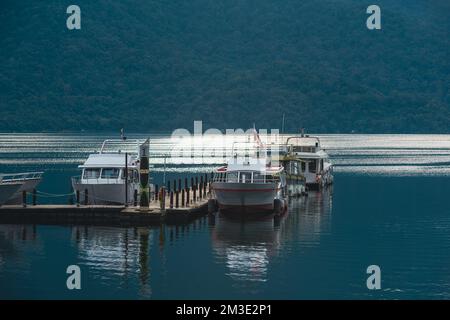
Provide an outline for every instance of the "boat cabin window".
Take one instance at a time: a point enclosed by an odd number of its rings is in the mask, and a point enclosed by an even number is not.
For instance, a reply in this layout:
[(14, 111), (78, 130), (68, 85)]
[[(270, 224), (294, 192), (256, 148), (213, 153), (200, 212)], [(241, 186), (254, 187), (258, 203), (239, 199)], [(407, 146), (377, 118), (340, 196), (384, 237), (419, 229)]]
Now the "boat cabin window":
[(119, 176), (120, 169), (118, 168), (102, 168), (101, 178), (104, 179), (117, 179)]
[(251, 183), (252, 179), (252, 173), (250, 172), (240, 172), (239, 175), (239, 181), (242, 183)]
[(254, 172), (253, 175), (253, 182), (256, 183), (264, 183), (264, 175), (262, 175), (262, 174), (258, 172)]
[(228, 172), (227, 175), (227, 182), (238, 182), (238, 172)]
[(309, 172), (314, 173), (316, 172), (316, 161), (314, 160), (312, 161), (310, 161), (308, 165), (309, 169)]
[(86, 168), (85, 170), (84, 168), (84, 173), (83, 178), (86, 179), (97, 179), (100, 177), (100, 173), (101, 169), (99, 168)]
[(294, 152), (299, 152), (314, 153), (316, 150), (317, 149), (313, 146), (294, 146), (293, 149)]

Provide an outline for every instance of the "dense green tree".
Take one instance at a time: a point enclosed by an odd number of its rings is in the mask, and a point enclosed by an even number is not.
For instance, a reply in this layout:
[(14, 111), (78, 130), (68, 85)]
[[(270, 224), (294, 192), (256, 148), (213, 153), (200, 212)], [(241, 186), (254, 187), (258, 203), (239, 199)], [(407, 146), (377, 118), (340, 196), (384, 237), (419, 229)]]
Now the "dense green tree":
[(134, 0), (78, 0), (82, 17), (81, 30), (70, 31), (66, 27), (66, 7), (72, 3), (58, 0), (28, 1), (2, 0), (0, 18), (0, 131), (116, 130), (124, 125), (129, 131), (169, 131), (178, 127), (192, 127), (193, 120), (203, 120), (206, 126), (221, 128), (251, 127), (254, 122), (261, 128), (280, 128), (282, 114), (286, 113), (286, 129), (292, 131), (304, 126), (314, 132), (450, 132), (450, 2), (435, 0), (377, 0), (382, 10), (382, 30), (370, 31), (365, 27), (366, 9), (372, 2), (353, 0), (282, 0), (189, 0), (154, 1)]

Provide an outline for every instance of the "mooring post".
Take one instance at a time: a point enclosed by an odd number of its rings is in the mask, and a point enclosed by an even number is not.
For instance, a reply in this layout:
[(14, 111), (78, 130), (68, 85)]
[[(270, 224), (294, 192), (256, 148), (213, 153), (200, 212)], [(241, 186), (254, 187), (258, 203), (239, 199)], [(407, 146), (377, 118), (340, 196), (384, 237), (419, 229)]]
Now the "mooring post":
[(36, 189), (33, 189), (33, 195), (32, 200), (33, 206), (36, 206), (37, 198)]
[(163, 210), (165, 210), (166, 191), (164, 186), (161, 187), (160, 202), (160, 208)]
[(190, 199), (190, 188), (187, 188), (186, 191), (186, 207), (189, 207)]
[(182, 189), (181, 194), (181, 206), (184, 207), (185, 205), (185, 189)]
[(84, 198), (84, 205), (88, 205), (88, 189), (85, 189)]
[(170, 180), (168, 180), (167, 185), (167, 192), (170, 192), (171, 190), (171, 185)]
[(200, 183), (199, 196), (201, 200), (203, 197), (203, 182), (204, 184), (203, 178), (203, 174), (200, 178)]
[(128, 205), (128, 154), (126, 151), (125, 156), (125, 173), (124, 177), (125, 181), (125, 207), (129, 206)]
[(194, 184), (193, 189), (193, 202), (196, 202), (196, 187)]
[(150, 171), (149, 170), (149, 155), (150, 141), (148, 138), (143, 144), (139, 146), (139, 156), (140, 160), (139, 165), (139, 170), (140, 192), (140, 202), (139, 200), (140, 209), (145, 210), (149, 208), (150, 199), (149, 176)]
[(198, 178), (196, 175), (195, 180), (195, 192), (194, 201), (195, 201), (199, 200), (197, 199), (198, 195)]
[(137, 206), (138, 196), (138, 192), (136, 188), (134, 191), (134, 197), (133, 206), (135, 207)]
[(159, 197), (159, 187), (157, 183), (155, 186), (155, 201), (158, 201)]
[(27, 205), (27, 202), (26, 204), (27, 200), (26, 197), (27, 197), (25, 189), (23, 192), (22, 190), (22, 202), (24, 209)]
[(178, 208), (179, 208), (179, 191), (177, 191), (179, 190), (175, 191), (175, 207)]
[(78, 190), (76, 190), (76, 206), (79, 207), (80, 205), (80, 191)]
[(173, 196), (173, 191), (170, 191), (170, 207), (172, 210), (173, 206), (173, 199), (174, 201)]

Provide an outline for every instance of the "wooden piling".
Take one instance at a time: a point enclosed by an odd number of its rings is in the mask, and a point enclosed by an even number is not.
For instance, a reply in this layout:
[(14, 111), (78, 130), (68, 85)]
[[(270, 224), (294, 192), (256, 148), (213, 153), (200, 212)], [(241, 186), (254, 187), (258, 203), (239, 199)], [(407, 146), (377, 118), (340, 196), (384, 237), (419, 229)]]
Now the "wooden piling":
[(88, 205), (88, 196), (89, 198), (88, 193), (88, 189), (85, 189), (84, 196), (84, 205)]
[(76, 190), (76, 206), (79, 207), (80, 205), (80, 191), (78, 190)]
[(22, 204), (24, 208), (27, 206), (27, 201), (26, 197), (27, 197), (25, 189), (23, 192), (22, 190)]
[(189, 207), (190, 199), (190, 188), (187, 188), (186, 191), (186, 207)]
[(32, 198), (32, 205), (35, 206), (36, 206), (37, 200), (36, 189), (33, 189)]
[(182, 189), (181, 198), (181, 206), (184, 207), (185, 205), (185, 189)]
[(133, 205), (136, 206), (137, 206), (138, 194), (138, 192), (136, 188), (134, 191), (133, 201)]

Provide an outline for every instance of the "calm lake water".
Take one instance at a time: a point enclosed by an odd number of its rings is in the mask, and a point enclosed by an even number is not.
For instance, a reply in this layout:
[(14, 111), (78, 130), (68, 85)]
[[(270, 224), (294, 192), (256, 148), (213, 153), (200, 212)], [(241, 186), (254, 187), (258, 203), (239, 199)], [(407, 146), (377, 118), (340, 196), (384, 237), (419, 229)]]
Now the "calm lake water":
[[(450, 202), (448, 198), (450, 187), (450, 135), (325, 135), (320, 138), (336, 166), (334, 187), (320, 193), (310, 193), (308, 198), (291, 199), (288, 214), (277, 227), (271, 221), (237, 223), (218, 217), (214, 226), (209, 225), (206, 218), (184, 226), (122, 228), (91, 226), (0, 225), (0, 299), (28, 298), (33, 299), (96, 299), (100, 298), (115, 299), (310, 299), (314, 298), (359, 299), (427, 299), (450, 298)], [(70, 190), (69, 177), (78, 174), (77, 166), (92, 152), (99, 149), (102, 141), (113, 135), (0, 134), (0, 172), (46, 171), (39, 190), (49, 195), (38, 199), (42, 203), (67, 203)], [(153, 182), (161, 184), (165, 157), (171, 149), (171, 140), (166, 136), (151, 136)], [(206, 164), (176, 164), (166, 161), (166, 173), (168, 180), (193, 173), (210, 172), (221, 160), (204, 155), (203, 160)], [(66, 267), (72, 264), (80, 266), (82, 274), (82, 290), (66, 290)], [(382, 290), (372, 291), (366, 288), (366, 267), (373, 264), (381, 266)], [(125, 150), (132, 147), (130, 142), (119, 147)], [(133, 135), (128, 138), (143, 138), (147, 135)]]

